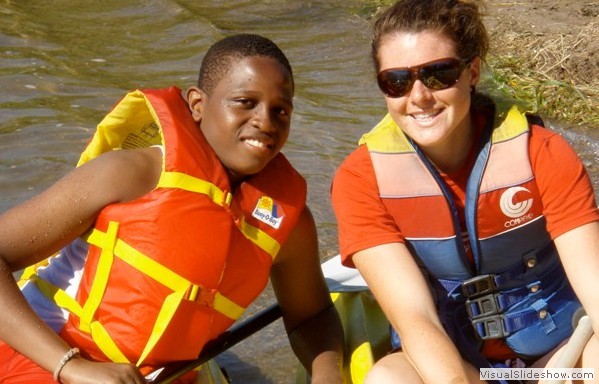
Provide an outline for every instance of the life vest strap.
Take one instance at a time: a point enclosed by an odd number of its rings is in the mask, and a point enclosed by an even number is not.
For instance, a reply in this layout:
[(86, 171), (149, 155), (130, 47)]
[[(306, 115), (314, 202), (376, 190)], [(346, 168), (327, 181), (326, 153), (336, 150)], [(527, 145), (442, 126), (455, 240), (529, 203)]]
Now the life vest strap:
[(99, 259), (96, 273), (89, 296), (83, 307), (72, 297), (63, 290), (44, 280), (37, 275), (34, 268), (28, 268), (21, 278), (21, 282), (30, 281), (38, 286), (39, 291), (60, 307), (67, 310), (79, 318), (79, 328), (90, 335), (100, 350), (113, 362), (129, 363), (129, 361), (116, 344), (102, 324), (93, 318), (106, 289), (108, 278), (115, 256), (141, 272), (174, 291), (165, 300), (155, 322), (149, 338), (136, 365), (141, 365), (161, 338), (180, 304), (184, 300), (199, 301), (233, 320), (237, 320), (241, 316), (245, 309), (217, 291), (206, 293), (206, 288), (193, 284), (188, 280), (138, 251), (118, 238), (118, 222), (110, 222), (106, 233), (94, 228), (84, 239), (90, 244), (101, 248), (101, 254)]
[(223, 295), (219, 292), (216, 292), (213, 303), (213, 308), (219, 312), (223, 314), (233, 320), (237, 320), (241, 316), (245, 310), (245, 308), (237, 304)]
[(178, 291), (171, 294), (165, 299), (153, 327), (152, 331), (144, 349), (141, 354), (137, 364), (140, 367), (165, 332), (168, 325), (171, 321), (177, 309), (184, 298), (186, 291)]
[(148, 276), (173, 291), (184, 291), (190, 288), (191, 282), (170, 269), (143, 254), (123, 241), (119, 239), (115, 249), (115, 255), (120, 259), (139, 271), (143, 274)]
[(131, 363), (118, 347), (114, 341), (101, 323), (95, 320), (90, 323), (90, 333), (94, 341), (100, 350), (112, 361), (118, 363)]
[[(41, 278), (36, 273), (27, 277), (26, 280), (36, 285), (39, 291), (45, 296), (55, 302), (58, 306), (67, 310), (72, 313), (76, 314), (77, 316), (81, 316), (83, 309), (80, 304), (63, 290)], [(21, 281), (25, 281), (24, 277)]]
[(476, 335), (482, 340), (504, 338), (520, 330), (540, 322), (547, 334), (556, 328), (552, 315), (556, 313), (565, 305), (569, 302), (574, 295), (571, 288), (566, 281), (553, 296), (545, 298), (540, 298), (532, 303), (527, 309), (513, 313), (504, 313), (473, 320), (472, 322)]
[[(177, 188), (196, 193), (200, 193), (206, 195), (216, 204), (223, 207), (229, 207), (231, 203), (233, 196), (230, 192), (223, 191), (213, 184), (207, 181), (185, 174), (177, 172), (163, 172), (160, 178), (157, 186), (163, 188)], [(278, 241), (260, 229), (247, 223), (243, 216), (242, 216), (237, 225), (244, 236), (270, 255), (274, 259), (281, 247)]]
[[(63, 290), (44, 280), (34, 273), (26, 277), (26, 280), (36, 285), (39, 291), (44, 295), (50, 299), (60, 307), (67, 310), (81, 319), (84, 310), (82, 306), (72, 297)], [(94, 341), (102, 351), (111, 361), (123, 363), (129, 363), (128, 359), (123, 354), (116, 345), (103, 326), (95, 320), (90, 323), (88, 327)]]
[(102, 238), (100, 246), (101, 250), (101, 255), (99, 259), (96, 271), (88, 297), (83, 307), (83, 312), (80, 318), (80, 329), (86, 332), (91, 332), (90, 325), (97, 309), (101, 302), (104, 295), (107, 283), (114, 259), (114, 251), (117, 240), (119, 224), (116, 222), (110, 222), (108, 226), (107, 231)]
[[(92, 230), (86, 239), (89, 243), (102, 249), (99, 264), (109, 264), (101, 261), (107, 256), (111, 263), (115, 256), (145, 275), (174, 291), (164, 301), (146, 344), (137, 363), (138, 367), (142, 364), (161, 338), (183, 300), (201, 301), (206, 305), (235, 321), (239, 318), (245, 309), (215, 290), (211, 293), (206, 294), (206, 288), (193, 284), (188, 280), (178, 274), (135, 249), (122, 240), (117, 238), (115, 231), (118, 227), (117, 223), (111, 222), (108, 231), (104, 233), (97, 229)], [(93, 338), (100, 349), (113, 361), (122, 361), (127, 359), (118, 348), (101, 324), (94, 322), (91, 328)], [(104, 285), (106, 289), (107, 274)], [(115, 241), (110, 240), (114, 235)]]
[[(142, 273), (160, 283), (175, 292), (181, 292), (186, 295), (188, 300), (196, 301), (196, 297), (206, 297), (201, 293), (207, 289), (194, 284), (188, 280), (161, 264), (141, 253), (120, 239), (118, 239), (114, 248), (114, 255)], [(213, 299), (205, 302), (205, 304), (213, 308), (224, 315), (234, 320), (238, 319), (245, 309), (217, 291), (212, 297)], [(106, 235), (95, 228), (86, 239), (90, 244), (100, 247), (103, 246), (102, 238)]]
[(281, 247), (280, 243), (265, 232), (249, 224), (243, 218), (239, 224), (240, 230), (244, 236), (270, 255), (273, 260), (278, 253)]
[(215, 185), (207, 181), (185, 174), (178, 172), (162, 172), (157, 187), (164, 188), (177, 188), (188, 191), (203, 194), (207, 196), (215, 203), (221, 206), (229, 206), (232, 200), (232, 196), (230, 192), (224, 192)]

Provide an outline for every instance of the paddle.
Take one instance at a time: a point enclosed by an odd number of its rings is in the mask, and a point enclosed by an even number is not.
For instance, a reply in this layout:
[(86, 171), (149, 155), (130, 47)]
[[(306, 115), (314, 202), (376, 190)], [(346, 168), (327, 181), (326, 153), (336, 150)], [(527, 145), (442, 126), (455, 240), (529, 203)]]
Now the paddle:
[[(281, 310), (277, 304), (274, 304), (251, 317), (235, 325), (205, 346), (196, 360), (173, 362), (147, 375), (145, 380), (149, 383), (164, 384), (196, 368), (255, 333), (277, 320), (282, 316)], [(367, 286), (356, 269), (348, 268), (341, 265), (340, 257), (339, 254), (321, 265), (329, 290), (336, 292), (348, 292), (366, 290)]]
[(147, 383), (167, 383), (171, 380), (180, 376), (185, 373), (190, 371), (205, 363), (273, 322), (282, 316), (281, 310), (277, 304), (273, 304), (250, 318), (235, 325), (215, 339), (207, 343), (197, 359), (188, 361), (173, 362), (157, 370), (146, 376)]
[[(594, 335), (590, 318), (586, 315), (583, 315), (577, 323), (577, 325), (572, 335), (569, 340), (563, 348), (560, 355), (551, 368), (573, 368), (576, 364), (589, 340)], [(553, 380), (549, 380), (546, 384), (562, 384), (566, 381), (563, 379), (557, 379)]]

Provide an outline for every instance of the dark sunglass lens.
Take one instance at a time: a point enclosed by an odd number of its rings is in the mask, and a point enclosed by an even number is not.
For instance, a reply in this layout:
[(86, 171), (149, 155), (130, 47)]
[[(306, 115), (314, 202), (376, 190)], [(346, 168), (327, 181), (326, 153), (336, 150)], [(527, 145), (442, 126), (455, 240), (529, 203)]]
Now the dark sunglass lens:
[(389, 97), (400, 97), (404, 95), (409, 87), (411, 82), (411, 73), (407, 70), (389, 70), (385, 71), (382, 71), (377, 77), (378, 84), (383, 93)]
[(420, 79), (427, 87), (435, 90), (439, 90), (448, 88), (455, 84), (459, 78), (461, 73), (460, 62), (451, 60), (453, 61), (447, 61), (435, 63), (425, 66), (420, 69)]

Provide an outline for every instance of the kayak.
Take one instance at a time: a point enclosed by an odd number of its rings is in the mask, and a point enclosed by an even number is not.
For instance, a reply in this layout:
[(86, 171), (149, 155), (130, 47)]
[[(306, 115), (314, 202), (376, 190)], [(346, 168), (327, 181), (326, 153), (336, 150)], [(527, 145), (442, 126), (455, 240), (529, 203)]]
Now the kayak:
[[(339, 254), (323, 263), (321, 267), (335, 307), (339, 314), (343, 327), (345, 339), (345, 351), (343, 372), (345, 384), (362, 384), (366, 374), (373, 364), (390, 350), (390, 342), (389, 323), (364, 280), (356, 269), (344, 267), (341, 263)], [(212, 357), (206, 361), (201, 354), (198, 360), (174, 366), (165, 367), (165, 373), (162, 368), (145, 377), (149, 383), (176, 383), (179, 376), (190, 370), (198, 371), (195, 383), (210, 384), (227, 384), (231, 382)], [(278, 306), (274, 305), (241, 324), (235, 325), (222, 336), (222, 342), (215, 345), (209, 356), (213, 357), (223, 350), (230, 347), (239, 341), (269, 324), (280, 317)], [(306, 370), (298, 363), (296, 374), (296, 384), (304, 384), (310, 381)]]
[[(385, 356), (390, 350), (390, 326), (383, 312), (357, 270), (342, 266), (339, 254), (321, 265), (335, 307), (339, 314), (343, 327), (345, 339), (344, 374), (344, 384), (363, 384), (366, 374), (376, 361)], [(559, 368), (571, 368), (579, 357), (582, 350), (593, 333), (588, 316), (583, 316), (570, 340), (554, 367)], [(216, 384), (227, 384), (231, 383), (215, 361), (211, 359), (198, 367), (199, 375), (197, 383)], [(241, 324), (240, 329), (251, 327), (250, 332), (255, 332), (280, 317), (280, 311), (276, 305), (255, 316), (259, 326)], [(305, 384), (311, 382), (305, 369), (298, 363), (296, 378), (296, 384)], [(161, 383), (177, 383), (171, 380), (166, 381), (155, 381)], [(242, 336), (238, 336), (237, 340), (250, 334), (246, 331)], [(266, 321), (259, 319), (269, 317)]]
[[(390, 340), (389, 323), (364, 280), (356, 269), (344, 267), (341, 263), (339, 254), (321, 265), (335, 307), (339, 314), (343, 327), (345, 339), (344, 373), (344, 384), (362, 384), (366, 374), (376, 361), (386, 355), (390, 349)], [(299, 364), (296, 379), (297, 384), (309, 383), (308, 372)]]

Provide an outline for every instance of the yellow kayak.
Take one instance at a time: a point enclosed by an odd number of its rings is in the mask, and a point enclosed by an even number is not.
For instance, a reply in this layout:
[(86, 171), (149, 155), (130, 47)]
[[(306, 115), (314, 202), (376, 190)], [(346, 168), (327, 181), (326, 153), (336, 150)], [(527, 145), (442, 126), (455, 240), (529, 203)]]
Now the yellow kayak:
[[(389, 324), (384, 314), (357, 270), (341, 266), (339, 255), (322, 264), (323, 273), (328, 284), (332, 299), (341, 319), (344, 330), (345, 339), (344, 374), (344, 384), (359, 384), (363, 383), (365, 375), (375, 362), (386, 354), (390, 349), (390, 343)], [(299, 365), (296, 383), (300, 384), (309, 383), (307, 372)]]

